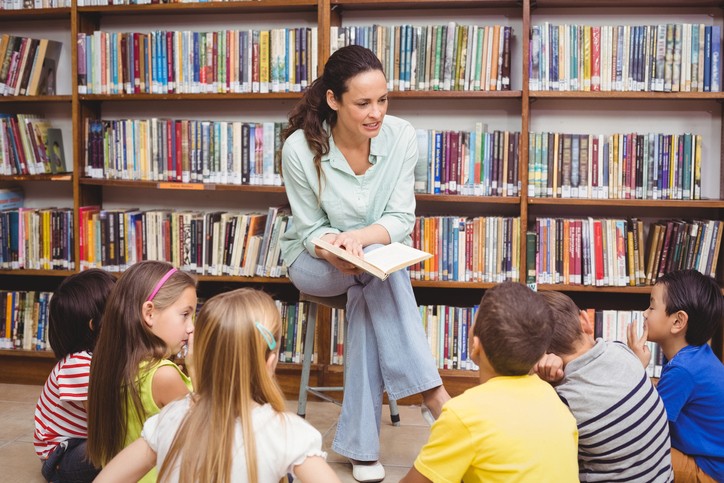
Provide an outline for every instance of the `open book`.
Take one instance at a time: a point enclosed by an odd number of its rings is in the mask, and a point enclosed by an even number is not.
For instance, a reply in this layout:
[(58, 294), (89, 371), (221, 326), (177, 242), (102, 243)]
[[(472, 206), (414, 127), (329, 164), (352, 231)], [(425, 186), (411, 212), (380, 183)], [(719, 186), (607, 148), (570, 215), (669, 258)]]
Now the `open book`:
[(430, 253), (425, 252), (405, 245), (397, 242), (387, 245), (366, 253), (364, 259), (353, 255), (341, 248), (335, 246), (321, 239), (318, 238), (311, 241), (314, 245), (327, 250), (344, 260), (381, 279), (385, 280), (391, 273), (432, 257)]

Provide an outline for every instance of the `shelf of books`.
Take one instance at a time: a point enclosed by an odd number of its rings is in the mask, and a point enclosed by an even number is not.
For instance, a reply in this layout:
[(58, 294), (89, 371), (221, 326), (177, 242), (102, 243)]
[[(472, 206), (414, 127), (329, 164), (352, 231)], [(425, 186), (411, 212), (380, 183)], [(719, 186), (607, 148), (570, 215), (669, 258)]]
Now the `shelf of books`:
[[(7, 0), (0, 21), (6, 28), (0, 38), (0, 297), (1, 361), (14, 361), (0, 380), (41, 383), (53, 363), (43, 335), (42, 306), (64, 275), (97, 266), (118, 274), (140, 259), (163, 259), (198, 276), (201, 294), (246, 284), (278, 294), (286, 326), (279, 380), (290, 397), (297, 393), (305, 315), (281, 260), (278, 240), (291, 222), (280, 170), (281, 133), (287, 113), (318, 74), (328, 55), (346, 44), (361, 44), (373, 50), (386, 68), (391, 114), (409, 120), (417, 131), (419, 160), (415, 175), (417, 211), (412, 245), (434, 256), (408, 268), (432, 351), (451, 395), (476, 384), (475, 367), (467, 358), (467, 331), (483, 290), (505, 280), (526, 282), (541, 290), (565, 290), (584, 309), (592, 308), (600, 336), (616, 339), (619, 325), (639, 320), (655, 279), (673, 269), (694, 268), (724, 281), (720, 257), (723, 216), (721, 33), (724, 15), (719, 1), (606, 0), (592, 4), (567, 0), (265, 0), (250, 2), (161, 2), (81, 0), (54, 8), (19, 9), (18, 0)], [(338, 312), (321, 309), (311, 378), (323, 383), (340, 382), (344, 340)], [(724, 335), (712, 341), (720, 356)]]

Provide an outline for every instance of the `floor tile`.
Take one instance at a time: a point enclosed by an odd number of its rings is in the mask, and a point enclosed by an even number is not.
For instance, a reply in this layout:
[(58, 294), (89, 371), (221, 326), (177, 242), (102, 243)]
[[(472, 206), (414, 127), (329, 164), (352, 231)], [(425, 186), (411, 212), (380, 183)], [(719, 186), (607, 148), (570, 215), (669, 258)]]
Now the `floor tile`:
[(0, 447), (0, 468), (2, 468), (2, 479), (3, 483), (40, 483), (45, 481), (41, 474), (40, 470), (41, 464), (35, 453), (32, 443), (20, 442), (12, 442)]
[(43, 386), (33, 385), (11, 384), (6, 384), (0, 383), (0, 401), (26, 402), (35, 404), (37, 401)]
[[(336, 422), (340, 414), (341, 408), (333, 403), (317, 401), (308, 401), (306, 408), (306, 415), (305, 419), (313, 426), (323, 434), (327, 432)], [(287, 400), (286, 403), (287, 410), (296, 414), (297, 410), (297, 401)]]
[(0, 401), (0, 439), (7, 440), (15, 440), (22, 437), (32, 436), (34, 429), (34, 417), (35, 403), (19, 402), (12, 402)]

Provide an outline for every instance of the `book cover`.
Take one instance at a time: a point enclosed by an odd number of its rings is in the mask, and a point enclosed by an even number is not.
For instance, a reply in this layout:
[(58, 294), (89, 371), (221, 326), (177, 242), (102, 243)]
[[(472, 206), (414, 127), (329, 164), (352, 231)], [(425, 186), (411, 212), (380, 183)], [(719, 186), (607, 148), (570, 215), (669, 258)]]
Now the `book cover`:
[(47, 130), (46, 147), (46, 152), (48, 156), (52, 173), (59, 173), (68, 172), (64, 154), (63, 139), (61, 129), (55, 128), (50, 128)]

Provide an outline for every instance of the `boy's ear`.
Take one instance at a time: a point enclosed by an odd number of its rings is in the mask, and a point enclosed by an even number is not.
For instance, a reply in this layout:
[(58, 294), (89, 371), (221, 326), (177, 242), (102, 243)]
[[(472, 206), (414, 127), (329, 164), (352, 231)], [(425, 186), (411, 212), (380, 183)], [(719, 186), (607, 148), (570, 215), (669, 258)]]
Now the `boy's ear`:
[(142, 314), (144, 322), (149, 328), (153, 326), (153, 310), (154, 306), (152, 301), (146, 301), (142, 307)]
[(584, 310), (579, 310), (579, 320), (582, 332), (587, 335), (594, 336), (594, 324), (590, 319), (587, 312)]
[(470, 357), (476, 365), (480, 365), (481, 356), (482, 352), (482, 345), (480, 340), (478, 336), (473, 335), (471, 339), (472, 349)]
[(686, 330), (688, 326), (688, 314), (682, 310), (678, 310), (674, 315), (675, 318), (670, 332), (674, 335), (685, 334)]

